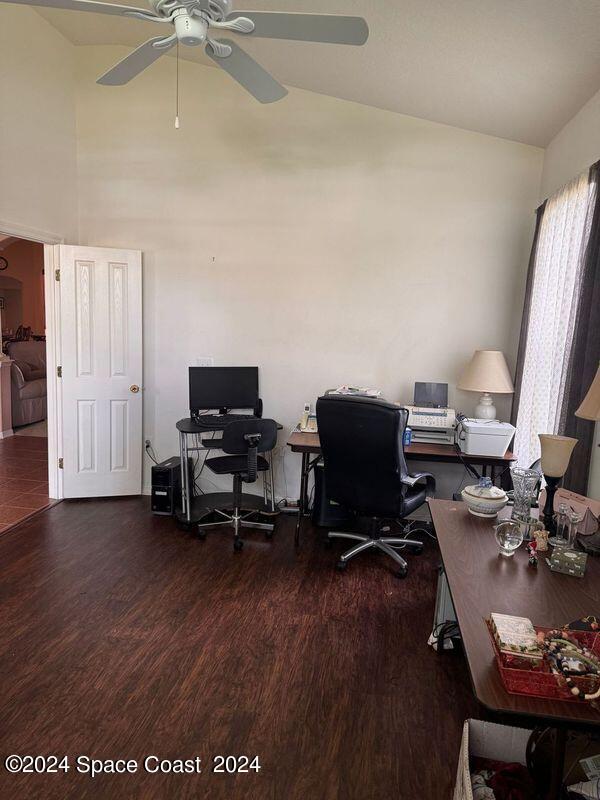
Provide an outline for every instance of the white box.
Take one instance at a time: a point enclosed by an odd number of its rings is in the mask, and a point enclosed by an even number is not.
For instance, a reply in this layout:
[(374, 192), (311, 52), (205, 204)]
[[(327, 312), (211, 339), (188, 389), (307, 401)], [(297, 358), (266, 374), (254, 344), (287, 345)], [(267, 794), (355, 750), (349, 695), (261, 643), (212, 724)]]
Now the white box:
[(524, 729), (471, 719), (464, 722), (456, 783), (454, 791), (453, 800), (473, 800), (469, 762), (470, 756), (526, 765), (526, 757), (527, 743), (533, 731)]
[(463, 419), (457, 428), (457, 441), (461, 451), (467, 455), (473, 455), (503, 457), (516, 430), (511, 424), (502, 422), (471, 419)]

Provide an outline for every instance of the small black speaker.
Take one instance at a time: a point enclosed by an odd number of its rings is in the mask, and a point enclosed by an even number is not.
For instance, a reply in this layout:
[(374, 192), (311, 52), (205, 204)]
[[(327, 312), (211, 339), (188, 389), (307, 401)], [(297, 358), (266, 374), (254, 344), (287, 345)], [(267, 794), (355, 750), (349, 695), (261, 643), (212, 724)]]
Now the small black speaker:
[[(181, 505), (181, 460), (179, 456), (174, 456), (158, 464), (153, 466), (151, 472), (152, 485), (151, 498), (151, 508), (153, 513), (159, 515), (173, 515)], [(193, 460), (188, 457), (189, 485), (193, 486)]]

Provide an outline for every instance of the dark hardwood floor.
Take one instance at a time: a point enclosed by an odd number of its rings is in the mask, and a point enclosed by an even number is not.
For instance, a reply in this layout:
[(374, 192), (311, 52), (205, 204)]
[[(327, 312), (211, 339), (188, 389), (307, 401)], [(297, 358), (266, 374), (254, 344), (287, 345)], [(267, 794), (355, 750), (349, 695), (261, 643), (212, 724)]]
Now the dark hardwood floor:
[[(223, 531), (210, 534), (206, 543), (175, 527), (173, 519), (150, 516), (147, 499), (63, 502), (0, 537), (0, 745), (0, 798), (111, 798), (245, 800), (440, 800), (451, 797), (463, 719), (478, 713), (461, 653), (439, 657), (425, 645), (432, 625), (438, 552), (430, 540), (422, 557), (409, 556), (410, 574), (404, 582), (395, 578), (385, 556), (361, 556), (341, 575), (332, 568), (342, 543), (327, 551), (309, 528), (297, 555), (293, 546), (293, 519), (281, 516), (273, 543), (258, 532), (247, 531), (244, 553), (233, 554), (231, 537)], [(12, 754), (69, 756), (70, 772), (44, 775), (8, 774), (3, 759)], [(141, 764), (136, 774), (100, 775), (78, 774), (76, 757), (137, 759)], [(162, 759), (203, 759), (203, 774), (146, 774), (142, 759), (153, 754)], [(260, 757), (261, 772), (235, 775), (211, 774), (211, 758), (220, 755)]]

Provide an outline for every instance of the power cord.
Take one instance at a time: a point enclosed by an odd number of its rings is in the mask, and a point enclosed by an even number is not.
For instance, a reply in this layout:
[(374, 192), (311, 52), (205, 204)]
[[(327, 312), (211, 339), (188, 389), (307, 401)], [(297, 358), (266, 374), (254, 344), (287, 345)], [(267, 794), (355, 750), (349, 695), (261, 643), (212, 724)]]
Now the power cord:
[[(204, 490), (201, 487), (199, 482), (208, 456), (209, 451), (207, 448), (198, 474), (196, 476), (196, 471), (200, 458), (200, 454), (199, 450), (194, 465), (194, 485), (200, 494), (205, 494)], [(199, 435), (195, 433), (195, 443), (198, 448), (201, 443), (199, 439)], [(216, 431), (212, 431), (211, 439), (215, 438)]]
[(464, 431), (463, 421), (468, 418), (463, 414), (457, 414), (458, 423), (456, 433), (455, 450), (460, 461), (469, 474), (478, 481), (481, 477), (478, 471), (471, 465), (467, 463), (464, 459), (457, 440), (461, 439), (461, 435)]
[(146, 440), (145, 445), (145, 451), (148, 456), (155, 464), (159, 464), (159, 462), (153, 447), (150, 440)]
[[(396, 538), (408, 539), (416, 534), (423, 534), (437, 542), (437, 537), (426, 528), (417, 526), (422, 524), (423, 520), (409, 520), (407, 525), (403, 528), (401, 534)], [(408, 545), (404, 544), (390, 544), (389, 546), (396, 550), (402, 550)], [(397, 524), (401, 524), (399, 520), (396, 520)], [(418, 527), (413, 527), (414, 524)]]

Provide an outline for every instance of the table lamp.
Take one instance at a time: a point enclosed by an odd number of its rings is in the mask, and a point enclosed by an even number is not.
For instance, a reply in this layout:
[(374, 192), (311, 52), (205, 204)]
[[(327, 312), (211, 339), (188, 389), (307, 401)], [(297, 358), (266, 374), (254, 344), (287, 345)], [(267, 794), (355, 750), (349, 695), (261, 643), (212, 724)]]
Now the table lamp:
[(597, 421), (600, 420), (600, 366), (586, 396), (580, 406), (575, 413), (576, 416), (587, 420)]
[(554, 497), (559, 484), (568, 467), (572, 452), (578, 440), (570, 437), (546, 434), (539, 434), (541, 449), (541, 467), (546, 483), (546, 500), (542, 516), (545, 527), (550, 533), (555, 533), (554, 512)]
[(487, 350), (477, 350), (462, 375), (457, 387), (462, 390), (483, 393), (475, 410), (475, 418), (479, 419), (496, 420), (496, 411), (491, 394), (509, 394), (514, 392), (514, 385), (504, 356), (501, 351)]

